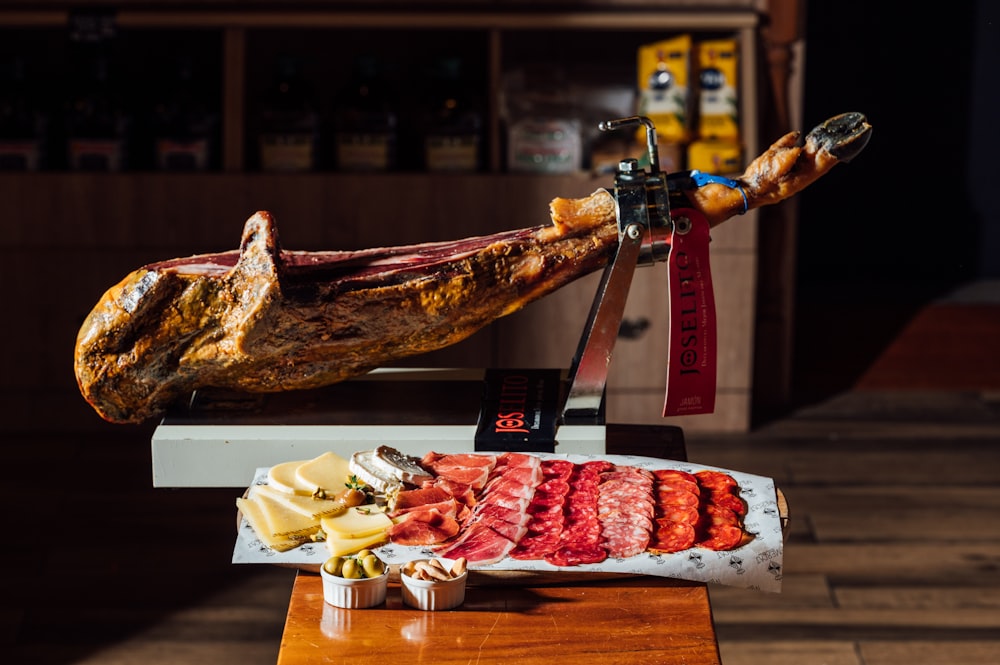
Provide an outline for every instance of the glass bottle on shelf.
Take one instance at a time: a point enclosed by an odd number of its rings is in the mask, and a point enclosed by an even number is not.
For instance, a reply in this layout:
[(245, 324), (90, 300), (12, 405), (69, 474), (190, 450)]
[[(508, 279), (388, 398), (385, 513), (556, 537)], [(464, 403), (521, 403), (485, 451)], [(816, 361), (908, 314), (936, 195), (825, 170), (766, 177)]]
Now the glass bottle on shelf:
[(27, 77), (27, 63), (24, 57), (15, 55), (2, 63), (0, 71), (0, 171), (36, 171), (44, 168), (44, 156), (46, 151), (47, 119), (40, 99), (31, 92), (41, 86), (33, 87)]
[(301, 74), (301, 65), (298, 59), (284, 55), (277, 58), (274, 83), (262, 101), (261, 114), (261, 130), (259, 136), (260, 166), (262, 170), (280, 172), (304, 172), (316, 170), (318, 163), (318, 148), (320, 119), (314, 91)]
[(215, 163), (219, 114), (209, 101), (210, 93), (198, 78), (193, 57), (179, 54), (173, 61), (164, 86), (156, 91), (150, 124), (156, 168), (165, 171), (206, 171)]
[(399, 128), (396, 95), (383, 76), (378, 61), (374, 56), (362, 55), (355, 60), (352, 77), (346, 86), (338, 92), (336, 99), (334, 153), (337, 168), (342, 171), (385, 171), (394, 169), (397, 164), (397, 147)]
[(462, 60), (456, 57), (439, 59), (432, 68), (427, 81), (428, 102), (422, 122), (424, 168), (429, 171), (457, 171), (470, 172), (479, 170), (482, 165), (482, 146), (483, 114), (475, 102), (468, 82), (463, 79)]
[(132, 119), (126, 108), (114, 70), (114, 62), (110, 52), (97, 45), (90, 45), (77, 53), (78, 72), (74, 78), (75, 84), (67, 112), (66, 126), (68, 166), (72, 170), (118, 172), (128, 168), (129, 137)]

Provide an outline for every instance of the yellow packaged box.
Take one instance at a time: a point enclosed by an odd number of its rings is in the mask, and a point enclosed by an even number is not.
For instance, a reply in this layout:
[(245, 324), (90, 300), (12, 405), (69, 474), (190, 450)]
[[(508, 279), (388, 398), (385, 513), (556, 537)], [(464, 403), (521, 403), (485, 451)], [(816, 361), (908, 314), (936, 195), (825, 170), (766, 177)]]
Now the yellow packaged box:
[(738, 68), (740, 63), (737, 40), (710, 40), (697, 44), (697, 66), (699, 86), (698, 105), (698, 130), (697, 134), (700, 139), (710, 139), (738, 141), (740, 137), (739, 124)]
[(740, 173), (742, 169), (742, 148), (740, 143), (736, 141), (720, 140), (698, 140), (693, 142), (688, 146), (687, 163), (688, 169), (701, 171), (705, 173), (716, 175), (730, 175)]
[[(658, 139), (661, 143), (686, 142), (690, 137), (690, 70), (692, 41), (690, 35), (682, 35), (674, 38), (642, 46), (638, 49), (638, 114), (649, 117), (656, 127)], [(645, 129), (637, 133), (637, 138), (641, 144), (645, 144)]]

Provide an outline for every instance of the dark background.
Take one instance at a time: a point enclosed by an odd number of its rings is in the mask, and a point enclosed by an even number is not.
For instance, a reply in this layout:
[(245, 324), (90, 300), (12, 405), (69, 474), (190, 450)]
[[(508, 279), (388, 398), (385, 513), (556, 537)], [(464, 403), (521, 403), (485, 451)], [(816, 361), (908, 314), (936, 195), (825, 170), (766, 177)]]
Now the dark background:
[(875, 130), (867, 148), (853, 163), (837, 168), (799, 195), (795, 360), (793, 386), (800, 403), (849, 387), (917, 310), (968, 283), (1000, 277), (1000, 216), (992, 199), (998, 186), (996, 161), (1000, 152), (997, 37), (998, 4), (957, 1), (931, 11), (911, 3), (844, 1), (806, 3), (804, 123), (807, 128), (835, 113), (857, 110), (866, 114)]

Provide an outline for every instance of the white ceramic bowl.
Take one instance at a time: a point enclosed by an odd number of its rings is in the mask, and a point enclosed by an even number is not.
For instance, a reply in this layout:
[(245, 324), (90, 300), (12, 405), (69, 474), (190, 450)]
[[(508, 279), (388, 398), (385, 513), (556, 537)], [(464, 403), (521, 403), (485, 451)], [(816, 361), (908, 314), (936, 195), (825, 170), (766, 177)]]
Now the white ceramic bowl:
[[(405, 574), (401, 574), (401, 593), (404, 604), (418, 609), (432, 611), (452, 609), (464, 603), (468, 576), (468, 570), (461, 575), (448, 581), (432, 581), (415, 579)], [(450, 570), (453, 562), (448, 559), (438, 559), (444, 566), (446, 570)]]
[(379, 577), (371, 578), (349, 579), (328, 573), (321, 568), (323, 593), (325, 602), (336, 607), (351, 609), (369, 608), (382, 604), (386, 599), (389, 573), (387, 565), (385, 571)]

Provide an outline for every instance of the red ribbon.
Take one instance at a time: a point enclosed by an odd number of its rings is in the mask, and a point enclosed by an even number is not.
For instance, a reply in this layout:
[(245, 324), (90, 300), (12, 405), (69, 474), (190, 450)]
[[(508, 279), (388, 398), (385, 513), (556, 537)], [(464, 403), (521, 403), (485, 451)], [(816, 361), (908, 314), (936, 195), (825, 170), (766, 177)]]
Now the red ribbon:
[(709, 256), (710, 231), (708, 221), (702, 213), (694, 209), (683, 208), (670, 211), (675, 225), (671, 237), (668, 261), (669, 301), (670, 320), (666, 390), (663, 416), (707, 414), (714, 412), (716, 393), (717, 344), (716, 315)]

